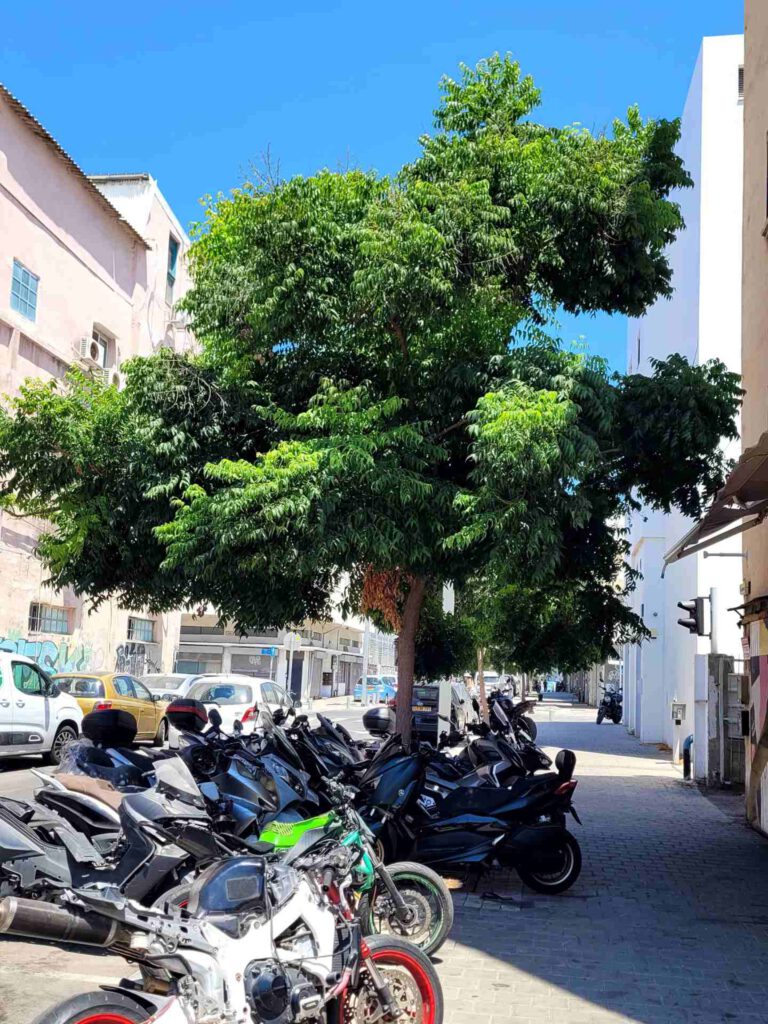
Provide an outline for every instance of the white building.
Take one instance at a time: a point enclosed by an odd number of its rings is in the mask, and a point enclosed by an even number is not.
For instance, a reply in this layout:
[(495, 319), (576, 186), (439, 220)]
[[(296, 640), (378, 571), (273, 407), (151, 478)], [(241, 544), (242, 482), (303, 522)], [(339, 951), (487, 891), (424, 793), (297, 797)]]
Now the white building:
[[(628, 372), (652, 373), (650, 360), (678, 352), (698, 365), (716, 356), (735, 372), (741, 372), (741, 263), (743, 100), (742, 94), (743, 36), (704, 38), (687, 96), (678, 151), (695, 183), (678, 196), (686, 226), (670, 250), (674, 291), (672, 300), (659, 300), (643, 318), (629, 320), (627, 342)], [(694, 524), (678, 513), (664, 515), (645, 508), (631, 520), (631, 564), (644, 574), (632, 597), (632, 604), (654, 635), (653, 641), (625, 648), (624, 687), (625, 723), (644, 742), (664, 742), (674, 747), (675, 729), (670, 710), (673, 700), (686, 704), (686, 717), (680, 729), (682, 740), (694, 732), (694, 655), (710, 652), (710, 640), (692, 635), (676, 621), (688, 615), (676, 605), (718, 589), (718, 632), (720, 653), (741, 657), (741, 635), (735, 614), (726, 610), (741, 603), (742, 558), (740, 536), (670, 565), (662, 579), (663, 556)], [(694, 737), (697, 750), (706, 749), (707, 735)], [(727, 454), (737, 459), (740, 445), (736, 441)], [(698, 727), (706, 731), (706, 714)]]

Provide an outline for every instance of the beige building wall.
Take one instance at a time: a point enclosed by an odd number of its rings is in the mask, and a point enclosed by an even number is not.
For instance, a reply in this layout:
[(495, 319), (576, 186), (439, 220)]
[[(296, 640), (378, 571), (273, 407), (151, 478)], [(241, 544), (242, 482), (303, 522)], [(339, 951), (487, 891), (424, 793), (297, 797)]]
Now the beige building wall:
[[(184, 260), (190, 242), (149, 174), (89, 179), (16, 98), (0, 86), (0, 401), (16, 394), (26, 377), (63, 377), (70, 365), (81, 361), (81, 341), (92, 341), (95, 330), (106, 345), (102, 369), (117, 381), (121, 365), (130, 356), (152, 353), (162, 346), (184, 349), (192, 342), (173, 306), (189, 287)], [(42, 524), (14, 518), (0, 510), (0, 650), (15, 650), (37, 659), (48, 671), (121, 669), (138, 674), (153, 670), (171, 671), (178, 643), (181, 612), (160, 616), (127, 612), (112, 601), (90, 611), (87, 600), (71, 592), (55, 593), (44, 585), (44, 570), (34, 554)], [(12, 288), (15, 262), (37, 277), (37, 303), (31, 316), (13, 307)], [(176, 263), (169, 281), (171, 239), (178, 247)]]
[[(742, 415), (742, 444), (744, 450), (754, 444), (768, 428), (768, 90), (768, 4), (763, 0), (746, 0), (745, 14), (744, 137), (742, 348), (743, 386), (746, 392)], [(768, 523), (744, 533), (745, 579), (749, 586), (748, 601), (768, 594)]]

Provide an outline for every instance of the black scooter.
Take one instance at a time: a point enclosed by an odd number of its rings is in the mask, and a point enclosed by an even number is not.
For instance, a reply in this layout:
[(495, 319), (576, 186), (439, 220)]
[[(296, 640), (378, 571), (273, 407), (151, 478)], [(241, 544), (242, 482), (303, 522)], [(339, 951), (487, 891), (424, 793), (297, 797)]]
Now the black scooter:
[(559, 751), (555, 772), (517, 778), (509, 787), (473, 786), (429, 775), (428, 770), (435, 753), (430, 747), (421, 746), (415, 754), (404, 751), (398, 737), (392, 737), (380, 750), (358, 782), (357, 805), (389, 859), (407, 857), (437, 868), (487, 868), (497, 865), (516, 868), (525, 883), (540, 892), (559, 893), (571, 887), (581, 871), (581, 852), (576, 838), (564, 827), (567, 813), (580, 821), (571, 802), (576, 783), (572, 778), (576, 758), (572, 751)]

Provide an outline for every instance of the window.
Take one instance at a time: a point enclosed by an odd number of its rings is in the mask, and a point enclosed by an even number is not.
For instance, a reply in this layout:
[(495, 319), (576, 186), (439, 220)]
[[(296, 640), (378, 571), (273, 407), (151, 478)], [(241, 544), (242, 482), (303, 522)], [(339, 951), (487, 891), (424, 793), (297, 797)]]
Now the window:
[(146, 619), (130, 616), (128, 620), (128, 626), (127, 639), (130, 641), (139, 641), (151, 644), (154, 640), (154, 620), (150, 619)]
[(36, 666), (23, 663), (14, 662), (12, 668), (14, 684), (17, 690), (28, 695), (44, 696), (48, 687), (48, 680), (39, 670)]
[(744, 99), (744, 66), (739, 66), (738, 71), (738, 86), (737, 84), (738, 93), (737, 94), (739, 102), (743, 103)]
[(149, 690), (140, 682), (131, 676), (131, 680), (135, 695), (139, 700), (152, 701), (152, 696)]
[(34, 321), (36, 317), (36, 312), (39, 277), (35, 275), (14, 258), (11, 291), (11, 307), (29, 320)]
[(251, 687), (247, 685), (219, 683), (212, 684), (208, 683), (199, 683), (191, 687), (187, 695), (189, 699), (199, 700), (205, 703), (215, 703), (221, 705), (254, 705), (254, 695)]
[(131, 678), (127, 676), (116, 676), (113, 680), (113, 685), (116, 693), (121, 697), (134, 698), (136, 695), (134, 689), (133, 682)]
[(166, 293), (166, 301), (169, 305), (173, 304), (174, 289), (177, 273), (177, 268), (179, 248), (179, 242), (172, 236), (169, 237), (167, 272)]
[(93, 698), (105, 698), (105, 692), (104, 683), (99, 678), (83, 676), (85, 677), (63, 677), (56, 679), (57, 685), (62, 692), (68, 693), (76, 697)]
[(70, 609), (43, 604), (33, 601), (30, 605), (29, 620), (29, 631), (35, 633), (43, 633), (66, 634), (70, 633), (69, 614)]

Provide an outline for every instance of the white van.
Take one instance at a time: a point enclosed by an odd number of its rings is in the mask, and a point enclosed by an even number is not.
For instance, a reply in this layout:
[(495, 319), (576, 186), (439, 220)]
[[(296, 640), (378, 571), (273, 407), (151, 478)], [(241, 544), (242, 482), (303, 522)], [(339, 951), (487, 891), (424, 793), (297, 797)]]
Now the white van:
[(75, 697), (61, 691), (55, 682), (31, 659), (9, 652), (0, 652), (0, 757), (42, 752), (47, 763), (58, 764), (65, 744), (79, 736), (83, 713)]

